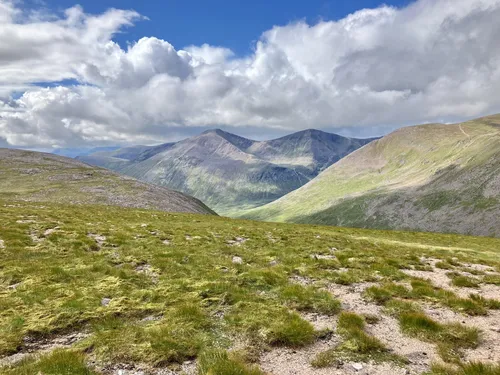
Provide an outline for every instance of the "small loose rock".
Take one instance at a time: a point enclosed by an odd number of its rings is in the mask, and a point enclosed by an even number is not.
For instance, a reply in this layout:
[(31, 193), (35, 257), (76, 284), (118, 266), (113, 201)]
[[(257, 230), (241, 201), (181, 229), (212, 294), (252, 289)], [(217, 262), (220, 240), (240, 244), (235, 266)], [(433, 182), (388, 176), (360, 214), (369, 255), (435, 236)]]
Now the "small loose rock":
[(353, 363), (352, 366), (356, 371), (361, 371), (363, 369), (363, 365), (359, 363)]
[(233, 264), (241, 264), (239, 265), (243, 264), (243, 259), (241, 257), (237, 256), (233, 256), (232, 261)]

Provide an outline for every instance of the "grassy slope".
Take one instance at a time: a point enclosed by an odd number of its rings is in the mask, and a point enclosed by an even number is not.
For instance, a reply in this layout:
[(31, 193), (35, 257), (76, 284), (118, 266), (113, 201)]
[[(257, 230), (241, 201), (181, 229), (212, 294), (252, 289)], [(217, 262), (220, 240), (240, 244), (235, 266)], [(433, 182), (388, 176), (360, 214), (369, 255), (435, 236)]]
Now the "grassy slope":
[(214, 213), (209, 208), (196, 199), (171, 190), (146, 184), (128, 177), (124, 177), (103, 169), (90, 166), (76, 160), (44, 153), (7, 149), (0, 149), (0, 198), (22, 199), (27, 201), (111, 205), (141, 208), (153, 208), (167, 211), (201, 213)]
[(500, 115), (454, 125), (424, 125), (401, 129), (354, 152), (332, 166), (303, 187), (270, 204), (247, 212), (244, 217), (272, 221), (312, 222), (326, 224), (382, 228), (413, 229), (432, 231), (446, 231), (487, 235), (500, 235), (498, 219), (500, 212), (498, 181), (500, 177)]
[[(88, 374), (98, 373), (101, 363), (142, 363), (152, 366), (167, 366), (200, 357), (200, 374), (210, 373), (233, 374), (236, 368), (242, 368), (240, 374), (261, 374), (258, 370), (245, 363), (263, 350), (275, 346), (300, 347), (319, 340), (322, 335), (297, 313), (305, 311), (334, 316), (339, 310), (339, 303), (320, 287), (329, 283), (347, 284), (362, 281), (386, 282), (409, 279), (400, 268), (421, 267), (420, 256), (443, 258), (456, 257), (455, 261), (481, 262), (500, 269), (500, 240), (439, 234), (376, 231), (242, 221), (217, 217), (120, 208), (108, 206), (71, 206), (48, 203), (38, 204), (0, 200), (0, 257), (0, 356), (26, 351), (28, 343), (47, 340), (69, 332), (86, 332), (90, 336), (70, 349), (27, 360), (12, 368), (0, 368), (2, 374)], [(455, 301), (454, 309), (465, 305), (473, 313), (486, 311), (482, 301), (462, 300), (447, 294), (446, 302)], [(317, 285), (303, 286), (292, 282), (293, 275), (318, 280)], [(236, 342), (245, 343), (237, 358), (224, 352)], [(353, 331), (360, 345), (374, 340), (362, 333)], [(357, 361), (373, 354), (369, 346), (364, 353), (354, 353)], [(85, 363), (90, 359), (98, 364), (96, 369), (89, 369)], [(317, 255), (330, 255), (330, 248), (335, 248), (335, 256), (323, 259)], [(349, 355), (350, 346), (342, 346), (342, 355)], [(385, 349), (378, 344), (374, 348), (383, 355)], [(241, 264), (232, 262), (235, 255), (242, 258)], [(109, 298), (109, 304), (102, 305), (103, 298)]]

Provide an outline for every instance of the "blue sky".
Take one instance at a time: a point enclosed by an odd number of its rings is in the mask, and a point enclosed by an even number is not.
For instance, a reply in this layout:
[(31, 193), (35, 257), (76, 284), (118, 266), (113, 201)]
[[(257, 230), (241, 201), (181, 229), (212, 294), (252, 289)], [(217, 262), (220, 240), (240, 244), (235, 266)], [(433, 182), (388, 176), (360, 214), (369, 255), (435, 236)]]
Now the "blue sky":
[[(299, 20), (305, 20), (309, 23), (313, 24), (320, 20), (337, 20), (362, 8), (374, 8), (383, 4), (400, 7), (409, 4), (409, 0), (361, 0), (339, 1), (311, 0), (249, 0), (243, 1), (235, 0), (119, 0), (51, 0), (46, 2), (48, 7), (60, 11), (80, 3), (86, 12), (99, 14), (110, 8), (131, 9), (150, 19), (138, 23), (132, 28), (126, 29), (124, 33), (116, 36), (115, 40), (123, 46), (144, 36), (153, 36), (167, 40), (178, 49), (191, 45), (201, 45), (205, 43), (222, 46), (232, 49), (238, 56), (250, 53), (255, 41), (259, 38), (262, 32), (271, 28), (275, 25), (283, 25)], [(34, 4), (39, 4), (39, 0), (29, 0)]]

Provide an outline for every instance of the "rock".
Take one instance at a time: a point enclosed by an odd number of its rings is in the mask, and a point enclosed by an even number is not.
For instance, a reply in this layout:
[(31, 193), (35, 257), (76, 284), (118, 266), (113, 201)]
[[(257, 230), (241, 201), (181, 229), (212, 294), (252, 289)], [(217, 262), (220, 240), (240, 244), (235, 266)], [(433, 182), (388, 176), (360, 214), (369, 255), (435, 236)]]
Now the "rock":
[(102, 298), (101, 303), (102, 306), (108, 306), (111, 301), (111, 298)]
[(227, 244), (231, 246), (241, 246), (241, 244), (245, 243), (248, 239), (249, 238), (241, 237), (235, 237), (235, 239), (234, 240), (230, 240), (226, 241)]
[(5, 244), (4, 240), (1, 240), (0, 238), (0, 249), (4, 249), (5, 248)]
[(166, 245), (170, 245), (171, 242), (167, 239), (163, 240), (162, 243)]
[(44, 237), (46, 237), (58, 230), (59, 228), (57, 225), (55, 228), (51, 228), (44, 231)]
[(275, 266), (279, 263), (278, 262), (277, 260), (273, 260), (269, 262), (269, 265), (271, 266)]
[(363, 369), (363, 365), (359, 363), (354, 363), (353, 362), (352, 367), (355, 369), (353, 370), (360, 371)]
[(243, 259), (241, 257), (237, 256), (233, 256), (232, 261), (233, 264), (243, 264)]
[(17, 289), (17, 287), (21, 285), (21, 282), (17, 283), (7, 286), (9, 287), (6, 288), (13, 290)]
[(144, 228), (148, 226), (149, 225), (144, 223), (140, 225), (142, 226), (140, 227)]

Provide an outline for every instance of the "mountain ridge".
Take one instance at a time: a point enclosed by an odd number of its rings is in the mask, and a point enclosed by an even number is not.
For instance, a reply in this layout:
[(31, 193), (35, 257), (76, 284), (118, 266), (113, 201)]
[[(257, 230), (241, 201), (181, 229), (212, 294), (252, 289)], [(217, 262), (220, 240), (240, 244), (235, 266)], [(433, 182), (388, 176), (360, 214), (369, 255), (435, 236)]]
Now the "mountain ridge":
[[(78, 159), (98, 166), (105, 167), (141, 180), (175, 189), (199, 198), (220, 213), (231, 214), (241, 210), (258, 206), (272, 201), (310, 181), (322, 170), (337, 160), (372, 140), (349, 138), (313, 129), (309, 129), (272, 140), (260, 141), (249, 139), (218, 129), (210, 129), (198, 135), (173, 143), (156, 146), (143, 150), (142, 154), (134, 155), (125, 149), (79, 157)], [(119, 158), (123, 153), (129, 156)]]
[(454, 232), (466, 234), (500, 236), (500, 222), (495, 218), (500, 216), (500, 114), (456, 124), (427, 124), (402, 128), (353, 152), (334, 164), (309, 183), (271, 203), (244, 213), (242, 217), (253, 219), (375, 228)]

